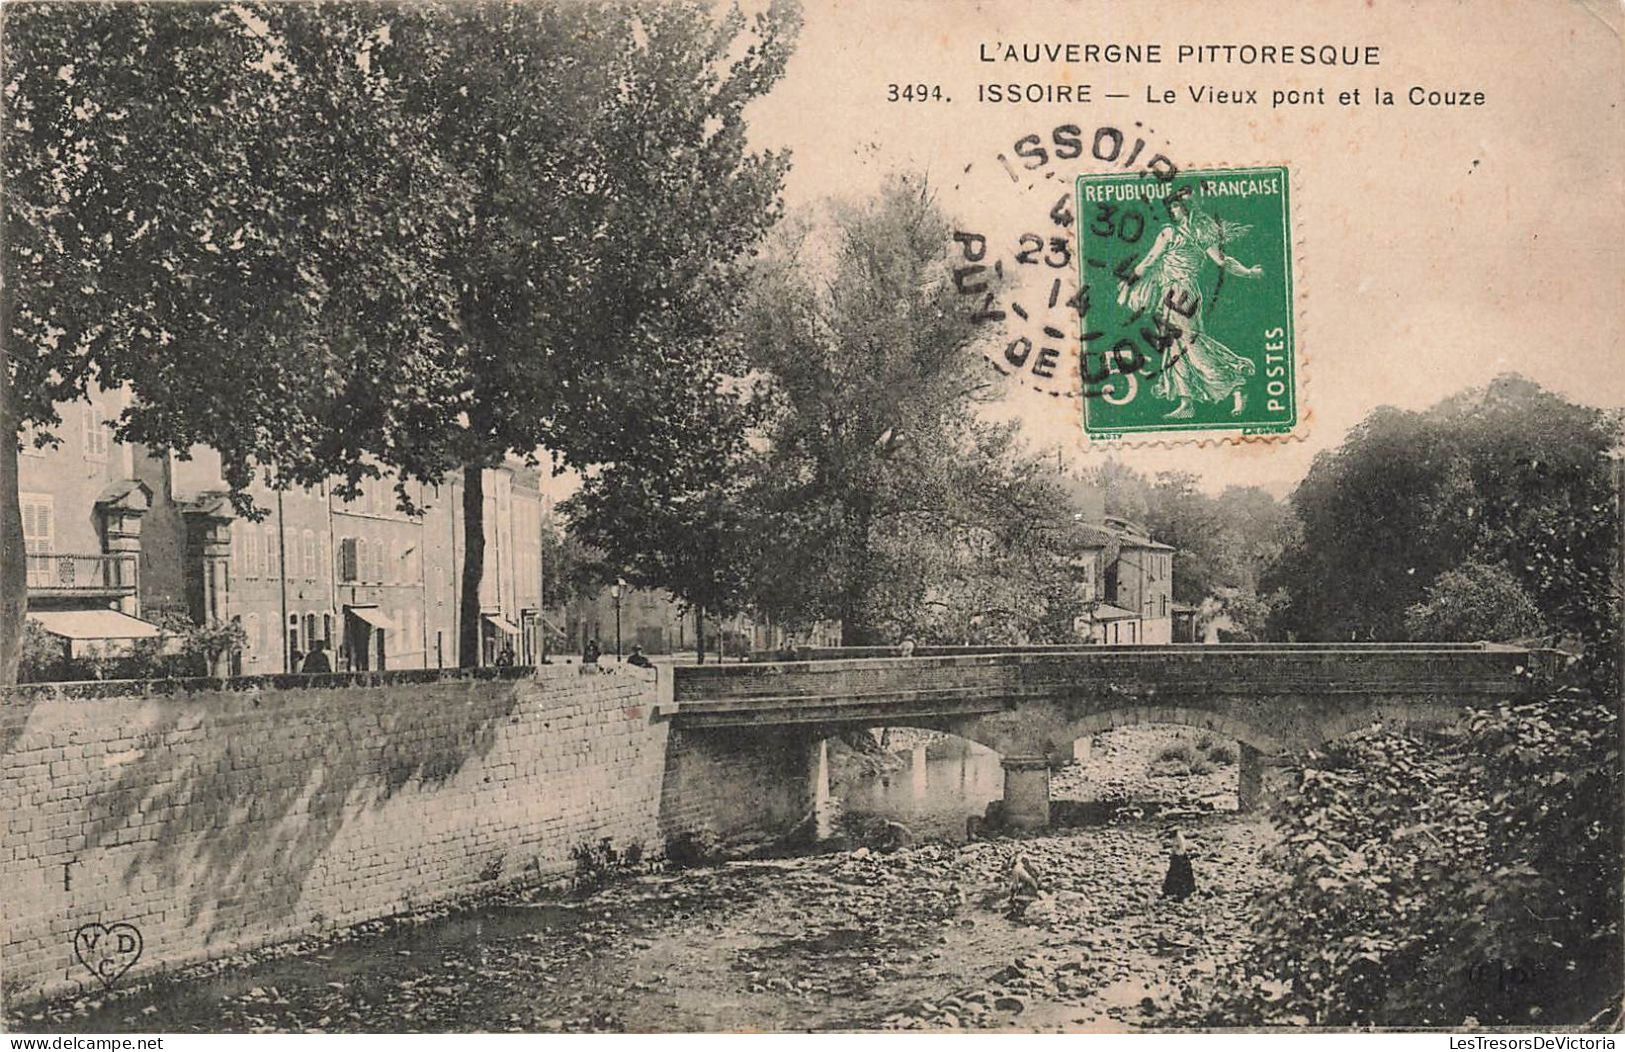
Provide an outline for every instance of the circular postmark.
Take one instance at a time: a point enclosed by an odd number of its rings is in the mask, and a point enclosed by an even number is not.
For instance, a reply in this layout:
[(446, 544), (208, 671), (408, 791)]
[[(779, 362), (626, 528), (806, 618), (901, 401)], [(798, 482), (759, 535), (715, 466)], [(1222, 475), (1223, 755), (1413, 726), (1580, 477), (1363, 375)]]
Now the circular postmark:
[[(1085, 361), (1089, 345), (1083, 325), (1092, 301), (1104, 291), (1083, 277), (1079, 256), (1079, 212), (1074, 177), (1084, 171), (1125, 174), (1160, 185), (1175, 178), (1180, 168), (1166, 152), (1169, 144), (1139, 122), (1122, 126), (1108, 122), (1091, 127), (1065, 121), (1018, 137), (981, 167), (995, 183), (983, 189), (987, 196), (1016, 194), (1021, 199), (1019, 229), (992, 232), (1010, 221), (954, 232), (952, 277), (957, 292), (971, 301), (971, 320), (997, 333), (982, 354), (990, 369), (1054, 398), (1111, 397), (1114, 382), (1102, 376), (1092, 380)], [(975, 163), (965, 166), (967, 176), (977, 169)]]

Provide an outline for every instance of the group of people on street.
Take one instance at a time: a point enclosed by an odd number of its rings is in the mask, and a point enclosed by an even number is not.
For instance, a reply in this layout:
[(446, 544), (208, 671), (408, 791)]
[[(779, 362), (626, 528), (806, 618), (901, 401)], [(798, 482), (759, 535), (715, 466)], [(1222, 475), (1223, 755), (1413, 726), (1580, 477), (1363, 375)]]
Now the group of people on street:
[[(638, 667), (647, 668), (653, 668), (653, 662), (644, 654), (640, 645), (634, 645), (629, 654), (625, 659), (625, 663)], [(602, 653), (597, 640), (590, 640), (584, 648), (582, 661), (584, 665), (596, 665), (601, 657)]]
[[(293, 654), (293, 668), (303, 674), (331, 673), (335, 670), (323, 640), (312, 641), (310, 652), (305, 653), (295, 650)], [(653, 663), (639, 645), (633, 645), (624, 663), (643, 668), (653, 668)], [(511, 643), (505, 643), (495, 659), (494, 664), (499, 667), (512, 667), (516, 661), (515, 651)], [(585, 647), (582, 660), (584, 664), (596, 665), (602, 655), (598, 642), (592, 639)]]

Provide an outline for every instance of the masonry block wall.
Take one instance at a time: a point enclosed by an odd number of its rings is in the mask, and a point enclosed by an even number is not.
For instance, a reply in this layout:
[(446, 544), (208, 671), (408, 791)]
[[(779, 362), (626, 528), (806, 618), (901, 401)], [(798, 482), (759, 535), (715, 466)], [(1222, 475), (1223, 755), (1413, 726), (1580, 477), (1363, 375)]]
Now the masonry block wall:
[(688, 829), (707, 828), (723, 833), (765, 829), (783, 830), (803, 820), (816, 804), (820, 735), (796, 728), (727, 728), (711, 730), (671, 731), (663, 793), (662, 830), (667, 837)]
[[(97, 985), (73, 953), (72, 938), (81, 925), (132, 923), (144, 939), (140, 961), (124, 979), (386, 915), (514, 879), (555, 877), (571, 870), (570, 847), (604, 837), (658, 852), (665, 837), (704, 825), (726, 834), (750, 822), (740, 794), (707, 781), (741, 776), (758, 787), (777, 770), (778, 752), (744, 752), (735, 763), (673, 741), (657, 709), (656, 673), (629, 668), (592, 673), (568, 664), (539, 670), (483, 670), (474, 674), (407, 672), (368, 676), (264, 677), (234, 681), (23, 686), (0, 697), (0, 809), (6, 823), (0, 843), (0, 993), (9, 1004)], [(734, 801), (725, 814), (711, 804)]]

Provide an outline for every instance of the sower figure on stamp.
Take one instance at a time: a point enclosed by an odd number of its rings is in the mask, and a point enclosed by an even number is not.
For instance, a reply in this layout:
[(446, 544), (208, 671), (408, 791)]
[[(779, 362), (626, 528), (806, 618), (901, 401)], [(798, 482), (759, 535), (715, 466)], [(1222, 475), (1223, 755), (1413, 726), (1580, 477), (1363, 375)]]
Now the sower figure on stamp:
[(1195, 402), (1218, 403), (1233, 398), (1232, 416), (1245, 408), (1243, 384), (1255, 371), (1255, 365), (1206, 333), (1201, 276), (1207, 259), (1238, 277), (1255, 277), (1263, 272), (1259, 266), (1247, 266), (1224, 253), (1224, 246), (1244, 236), (1251, 227), (1217, 219), (1193, 208), (1183, 196), (1172, 196), (1166, 204), (1172, 222), (1161, 229), (1145, 257), (1133, 268), (1133, 280), (1122, 282), (1117, 300), (1138, 313), (1152, 307), (1159, 330), (1172, 335), (1165, 362), (1153, 388), (1158, 397), (1178, 402), (1164, 418), (1185, 419), (1195, 416)]

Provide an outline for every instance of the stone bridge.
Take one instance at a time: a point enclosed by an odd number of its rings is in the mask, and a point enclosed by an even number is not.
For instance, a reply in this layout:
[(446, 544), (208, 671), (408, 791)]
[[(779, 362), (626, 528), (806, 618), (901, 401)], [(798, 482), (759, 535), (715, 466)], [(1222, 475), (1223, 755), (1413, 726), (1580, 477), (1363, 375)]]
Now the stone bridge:
[(807, 660), (675, 668), (662, 707), (684, 735), (722, 736), (745, 748), (759, 734), (814, 742), (846, 728), (911, 725), (943, 731), (983, 744), (1001, 754), (1005, 774), (1005, 819), (1016, 826), (1039, 827), (1049, 823), (1049, 770), (1072, 756), (1074, 741), (1112, 728), (1145, 723), (1172, 723), (1207, 729), (1241, 743), (1239, 802), (1244, 810), (1256, 805), (1263, 763), (1367, 727), (1451, 723), (1465, 708), (1493, 706), (1530, 690), (1556, 673), (1561, 654), (1488, 644), (1190, 644), (1165, 646), (974, 648), (921, 648), (905, 658), (894, 648), (831, 649), (797, 654)]

